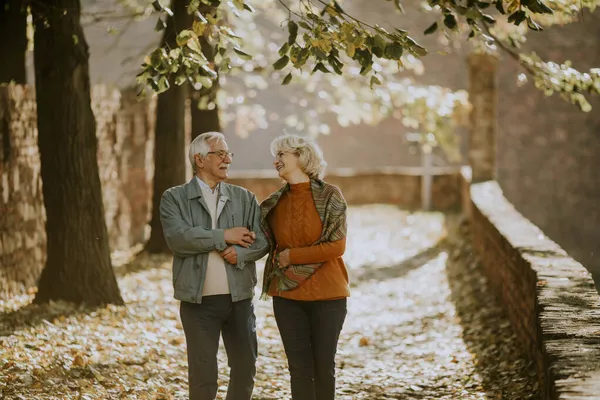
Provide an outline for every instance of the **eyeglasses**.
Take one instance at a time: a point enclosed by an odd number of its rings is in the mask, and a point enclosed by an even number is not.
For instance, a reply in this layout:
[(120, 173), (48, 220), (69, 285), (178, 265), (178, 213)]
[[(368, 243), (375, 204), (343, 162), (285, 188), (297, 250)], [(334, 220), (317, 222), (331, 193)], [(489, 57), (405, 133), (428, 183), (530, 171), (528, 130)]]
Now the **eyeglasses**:
[(233, 159), (234, 155), (234, 153), (228, 151), (220, 150), (218, 151), (213, 151), (206, 153), (209, 154), (214, 154), (221, 158), (221, 159), (225, 159), (226, 156), (229, 156), (230, 159)]

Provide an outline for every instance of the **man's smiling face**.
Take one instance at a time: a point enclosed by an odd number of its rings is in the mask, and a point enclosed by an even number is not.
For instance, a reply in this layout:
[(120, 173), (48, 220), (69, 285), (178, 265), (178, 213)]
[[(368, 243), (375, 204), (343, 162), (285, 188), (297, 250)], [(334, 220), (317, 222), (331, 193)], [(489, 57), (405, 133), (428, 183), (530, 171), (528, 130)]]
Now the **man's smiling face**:
[(214, 181), (217, 183), (227, 179), (228, 175), (228, 168), (232, 161), (227, 143), (221, 140), (214, 140), (210, 142), (210, 151), (204, 159), (197, 161), (199, 164), (199, 169), (204, 178), (208, 180)]

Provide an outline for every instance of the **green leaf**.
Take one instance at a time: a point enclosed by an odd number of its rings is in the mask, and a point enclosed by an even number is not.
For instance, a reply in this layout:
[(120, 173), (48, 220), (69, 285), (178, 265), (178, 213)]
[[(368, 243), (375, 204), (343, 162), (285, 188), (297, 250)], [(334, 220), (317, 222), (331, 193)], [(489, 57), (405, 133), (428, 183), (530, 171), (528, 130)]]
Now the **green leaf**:
[(316, 64), (311, 73), (312, 74), (313, 74), (317, 71), (320, 71), (324, 73), (331, 73), (324, 65), (324, 64), (320, 62)]
[(311, 47), (310, 50), (313, 55), (319, 60), (327, 58), (327, 54), (320, 49), (316, 47)]
[(370, 80), (370, 88), (373, 89), (373, 86), (376, 85), (381, 85), (381, 81), (374, 75), (373, 75)]
[(527, 17), (526, 12), (522, 10), (518, 10), (512, 14), (508, 17), (508, 21), (509, 23), (513, 23), (514, 25), (518, 25), (523, 22), (526, 18)]
[(428, 35), (433, 33), (437, 30), (438, 26), (437, 22), (434, 22), (432, 25), (427, 28), (424, 32), (425, 35)]
[(503, 0), (497, 0), (494, 4), (496, 8), (501, 14), (505, 15), (506, 13), (503, 6)]
[(230, 59), (228, 58), (224, 58), (221, 63), (220, 66), (220, 70), (222, 73), (226, 73), (230, 71), (231, 70)]
[(306, 62), (308, 59), (310, 55), (310, 51), (306, 48), (302, 48), (299, 52), (297, 58), (297, 60), (294, 65), (295, 68), (299, 68), (303, 66)]
[(284, 78), (282, 82), (282, 85), (287, 85), (291, 82), (292, 78), (292, 73), (288, 73)]
[(311, 30), (311, 28), (309, 24), (304, 21), (300, 21), (299, 24), (299, 26), (307, 30)]
[(282, 56), (288, 53), (290, 46), (286, 41), (281, 47), (278, 52), (279, 55)]
[(183, 30), (178, 34), (176, 38), (176, 42), (178, 46), (183, 46), (192, 38), (196, 37), (196, 36), (193, 31), (186, 29), (184, 30)]
[(193, 51), (197, 53), (202, 53), (201, 45), (200, 44), (198, 39), (196, 38), (191, 38), (191, 39), (187, 41), (186, 45)]
[(333, 1), (334, 7), (334, 8), (337, 12), (341, 14), (345, 12), (344, 11), (336, 0)]
[(377, 57), (379, 58), (383, 58), (384, 54), (384, 49), (375, 46), (371, 48), (371, 52)]
[(166, 52), (164, 48), (158, 48), (153, 51), (150, 55), (149, 60), (150, 65), (155, 68), (161, 66), (166, 56)]
[(197, 74), (194, 78), (195, 81), (203, 87), (208, 88), (212, 87), (213, 81), (208, 77)]
[(289, 30), (288, 44), (291, 45), (295, 43), (297, 37), (298, 31), (298, 26), (295, 21), (290, 20), (289, 22), (288, 20), (288, 32)]
[(255, 11), (254, 7), (253, 7), (250, 5), (246, 3), (244, 3), (244, 9), (250, 12), (254, 13)]
[(386, 59), (393, 60), (399, 60), (402, 55), (404, 50), (402, 46), (399, 42), (393, 42), (388, 44), (385, 48), (384, 52), (384, 56)]
[(286, 55), (279, 59), (273, 64), (273, 68), (276, 70), (280, 70), (284, 68), (289, 62), (290, 58)]
[(162, 18), (158, 18), (157, 22), (155, 26), (154, 31), (161, 31), (166, 28), (166, 24), (165, 21), (162, 20)]
[(218, 75), (214, 70), (207, 65), (202, 65), (200, 70), (199, 71), (205, 75), (212, 79), (216, 79)]
[(457, 29), (457, 22), (455, 17), (453, 14), (449, 13), (444, 18), (444, 25), (449, 29), (453, 30)]
[(167, 78), (163, 75), (159, 76), (157, 81), (155, 81), (156, 85), (156, 93), (160, 93), (164, 92), (169, 89), (170, 85)]
[(209, 22), (202, 14), (200, 11), (197, 11), (195, 15), (198, 20), (199, 21), (203, 24), (208, 24)]
[(328, 56), (328, 61), (330, 65), (333, 69), (336, 74), (341, 75), (342, 75), (343, 71), (342, 72), (343, 63), (336, 57), (332, 55)]
[(484, 21), (491, 24), (495, 24), (496, 22), (496, 20), (491, 16), (487, 14), (482, 14), (482, 16), (481, 16)]
[(172, 59), (176, 60), (180, 57), (182, 53), (181, 48), (176, 48), (169, 51), (169, 57)]
[(369, 64), (364, 66), (363, 65), (360, 71), (360, 75), (365, 76), (372, 70), (372, 63)]
[(414, 54), (422, 57), (427, 55), (428, 54), (427, 50), (411, 38), (409, 37), (405, 40), (409, 47), (409, 50)]
[(357, 50), (353, 59), (359, 62), (360, 65), (364, 67), (367, 66), (372, 65), (373, 61), (372, 60), (372, 55), (369, 51), (360, 49), (358, 50)]
[(374, 37), (375, 46), (384, 49), (387, 43), (387, 42), (380, 34), (376, 34)]
[(178, 75), (175, 79), (175, 83), (177, 86), (181, 86), (187, 79), (185, 75)]
[(554, 12), (551, 8), (546, 5), (543, 1), (539, 0), (530, 0), (526, 5), (524, 1), (523, 4), (533, 12), (535, 13), (546, 14), (553, 14)]
[(232, 0), (233, 3), (236, 8), (240, 10), (244, 10), (244, 1), (242, 0)]
[(191, 15), (192, 14), (196, 11), (197, 11), (199, 6), (200, 6), (200, 0), (190, 0), (188, 5), (187, 8), (187, 13)]
[(252, 60), (252, 56), (244, 52), (240, 49), (236, 47), (235, 46), (234, 50), (236, 54), (238, 54), (239, 57), (246, 61)]
[(543, 27), (534, 21), (531, 17), (527, 17), (527, 24), (529, 28), (530, 29), (536, 31), (542, 31), (543, 29)]

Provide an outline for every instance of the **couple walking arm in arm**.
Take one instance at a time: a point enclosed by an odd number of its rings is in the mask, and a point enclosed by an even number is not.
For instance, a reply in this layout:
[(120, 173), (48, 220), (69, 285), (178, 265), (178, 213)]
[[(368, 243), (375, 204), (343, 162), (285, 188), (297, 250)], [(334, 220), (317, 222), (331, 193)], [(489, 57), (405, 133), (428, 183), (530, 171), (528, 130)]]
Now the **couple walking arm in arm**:
[(166, 240), (173, 253), (173, 275), (174, 295), (180, 302), (180, 314), (187, 344), (190, 400), (212, 400), (216, 398), (218, 373), (217, 356), (219, 339), (222, 334), (230, 369), (230, 378), (227, 396), (228, 400), (250, 400), (253, 392), (257, 351), (256, 326), (252, 299), (257, 282), (255, 262), (268, 253), (264, 274), (262, 297), (272, 296), (275, 317), (288, 359), (293, 400), (333, 399), (335, 395), (335, 356), (339, 336), (346, 314), (346, 299), (349, 295), (348, 276), (342, 257), (345, 249), (346, 231), (346, 204), (339, 189), (322, 181), (325, 164), (321, 151), (313, 141), (299, 136), (287, 135), (275, 139), (271, 146), (275, 167), (286, 184), (259, 206), (255, 196), (245, 189), (225, 182), (233, 157), (222, 133), (209, 132), (198, 136), (190, 145), (189, 160), (196, 175), (189, 183), (166, 190), (161, 201), (161, 219)]

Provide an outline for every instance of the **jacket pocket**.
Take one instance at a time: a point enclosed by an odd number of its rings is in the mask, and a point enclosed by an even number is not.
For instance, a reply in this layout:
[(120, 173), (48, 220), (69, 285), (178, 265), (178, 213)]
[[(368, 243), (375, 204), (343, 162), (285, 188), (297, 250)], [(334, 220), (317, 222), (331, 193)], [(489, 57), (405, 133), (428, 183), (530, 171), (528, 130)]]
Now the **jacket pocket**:
[(177, 259), (174, 263), (173, 267), (172, 282), (174, 287), (176, 286), (179, 276), (181, 273), (183, 265), (184, 259)]
[(201, 272), (200, 264), (196, 261), (196, 257), (188, 257), (181, 259), (180, 267), (178, 272), (174, 279), (174, 291), (183, 294), (187, 296), (195, 296), (199, 290), (201, 283)]

